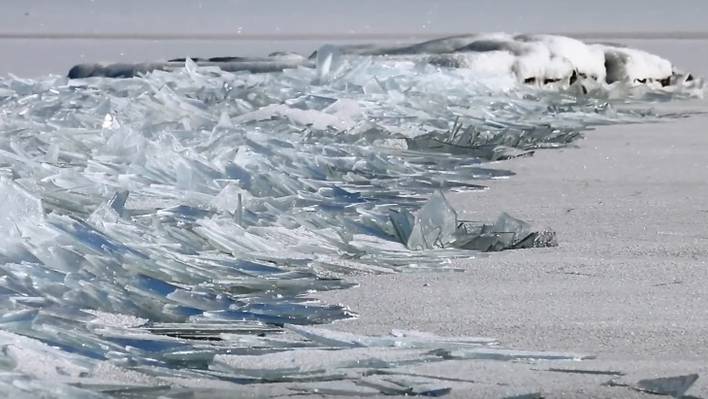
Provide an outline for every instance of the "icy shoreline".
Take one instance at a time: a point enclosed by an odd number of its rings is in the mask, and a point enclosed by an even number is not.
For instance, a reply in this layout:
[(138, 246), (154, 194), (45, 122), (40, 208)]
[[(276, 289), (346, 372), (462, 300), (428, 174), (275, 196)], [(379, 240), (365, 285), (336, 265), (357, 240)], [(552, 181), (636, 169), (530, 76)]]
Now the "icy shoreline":
[[(450, 268), (452, 258), (478, 256), (467, 248), (469, 234), (485, 234), (497, 240), (507, 225), (528, 232), (519, 221), (500, 219), (498, 230), (485, 230), (477, 221), (463, 227), (443, 198), (423, 205), (435, 191), (474, 192), (492, 180), (512, 174), (487, 167), (482, 162), (526, 155), (539, 148), (564, 146), (577, 138), (579, 132), (598, 125), (661, 120), (684, 115), (646, 109), (656, 100), (690, 97), (697, 82), (683, 82), (668, 88), (630, 80), (600, 85), (587, 96), (569, 87), (548, 90), (521, 85), (508, 72), (491, 78), (410, 58), (382, 60), (321, 51), (316, 69), (298, 68), (275, 74), (231, 73), (185, 61), (183, 69), (126, 80), (7, 79), (0, 82), (2, 190), (5, 199), (2, 280), (4, 314), (0, 321), (9, 350), (4, 363), (20, 374), (3, 376), (35, 386), (22, 362), (23, 353), (60, 358), (67, 364), (49, 376), (68, 375), (72, 385), (111, 366), (153, 382), (134, 388), (149, 394), (154, 380), (180, 376), (182, 384), (200, 378), (241, 383), (345, 380), (366, 382), (367, 368), (338, 363), (314, 374), (306, 367), (244, 370), (231, 355), (298, 356), (298, 348), (347, 350), (353, 347), (394, 347), (392, 357), (403, 338), (342, 337), (295, 326), (326, 323), (352, 315), (345, 306), (326, 306), (313, 300), (313, 293), (351, 286), (335, 278), (354, 272), (384, 272)], [(550, 356), (550, 360), (573, 360), (575, 355), (507, 351), (462, 337), (450, 338), (413, 334), (414, 352), (403, 360), (413, 363), (428, 360), (495, 358), (513, 360)], [(400, 364), (360, 358), (356, 350), (351, 361), (387, 368)], [(420, 381), (402, 386), (402, 391), (430, 388)], [(101, 381), (88, 390), (124, 389)], [(514, 237), (500, 247), (515, 248), (526, 236)], [(374, 387), (382, 393), (395, 389), (385, 384)], [(354, 377), (340, 371), (354, 367)], [(125, 326), (121, 313), (132, 317)]]
[[(700, 398), (708, 395), (706, 338), (706, 270), (705, 205), (694, 199), (706, 196), (706, 167), (699, 159), (708, 148), (705, 132), (706, 116), (702, 115), (668, 123), (602, 127), (590, 133), (574, 148), (537, 152), (534, 157), (508, 161), (502, 164), (518, 173), (513, 179), (491, 183), (490, 191), (457, 195), (450, 199), (468, 218), (484, 218), (506, 209), (527, 220), (548, 222), (559, 232), (559, 248), (500, 253), (488, 258), (455, 262), (465, 273), (421, 273), (384, 276), (353, 276), (357, 288), (316, 295), (325, 301), (349, 303), (360, 318), (331, 324), (327, 329), (375, 335), (397, 328), (414, 328), (447, 335), (482, 334), (498, 337), (502, 342), (516, 346), (561, 350), (578, 350), (595, 354), (598, 358), (576, 365), (580, 369), (622, 373), (618, 381), (632, 384), (641, 379), (698, 373), (701, 377), (689, 394)], [(651, 397), (628, 389), (602, 386), (614, 377), (607, 375), (568, 376), (545, 372), (542, 366), (531, 372), (523, 367), (507, 368), (492, 364), (477, 365), (454, 362), (446, 366), (412, 368), (411, 372), (477, 380), (478, 384), (460, 385), (450, 395), (462, 398), (481, 391), (491, 396), (537, 391), (548, 397)], [(706, 110), (706, 102), (671, 107), (686, 110)], [(507, 389), (489, 385), (503, 381), (510, 383)]]

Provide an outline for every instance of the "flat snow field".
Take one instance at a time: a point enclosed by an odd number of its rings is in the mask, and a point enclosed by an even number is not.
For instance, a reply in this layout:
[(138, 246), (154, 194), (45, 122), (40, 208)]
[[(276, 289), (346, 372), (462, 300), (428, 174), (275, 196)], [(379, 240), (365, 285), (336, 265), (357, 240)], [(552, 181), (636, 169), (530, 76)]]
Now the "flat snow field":
[[(465, 272), (422, 273), (354, 276), (358, 288), (319, 294), (324, 301), (345, 303), (360, 315), (358, 319), (335, 323), (331, 329), (368, 334), (384, 334), (393, 329), (415, 329), (447, 335), (491, 336), (500, 339), (505, 346), (521, 349), (573, 351), (598, 355), (598, 360), (578, 363), (574, 367), (597, 370), (618, 370), (629, 374), (624, 379), (630, 383), (642, 378), (697, 373), (702, 376), (689, 394), (708, 397), (708, 116), (701, 115), (663, 123), (603, 127), (587, 133), (575, 148), (539, 151), (533, 157), (501, 162), (498, 166), (518, 173), (510, 179), (490, 182), (488, 191), (450, 196), (451, 201), (467, 220), (492, 220), (502, 211), (558, 232), (559, 248), (508, 251), (457, 263)], [(480, 385), (506, 383), (522, 392), (541, 391), (554, 398), (559, 395), (620, 397), (640, 394), (621, 388), (601, 387), (610, 377), (572, 377), (551, 372), (504, 373), (509, 366), (469, 362), (452, 365), (437, 364), (425, 367), (425, 372), (480, 381)], [(502, 393), (506, 390), (479, 391), (473, 384), (455, 392), (460, 395)], [(708, 112), (708, 103), (700, 101), (680, 106)]]

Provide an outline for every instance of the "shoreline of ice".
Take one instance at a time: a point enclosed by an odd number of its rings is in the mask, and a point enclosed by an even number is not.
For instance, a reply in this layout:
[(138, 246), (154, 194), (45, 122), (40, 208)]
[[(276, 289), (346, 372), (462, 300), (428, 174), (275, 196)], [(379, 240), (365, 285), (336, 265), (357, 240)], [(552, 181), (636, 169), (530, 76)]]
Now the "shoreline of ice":
[[(672, 87), (618, 81), (584, 93), (570, 88), (551, 90), (520, 84), (508, 75), (490, 78), (420, 60), (349, 56), (337, 51), (318, 53), (317, 68), (297, 68), (263, 74), (235, 73), (185, 60), (175, 72), (157, 71), (131, 79), (0, 79), (0, 190), (7, 206), (0, 211), (6, 229), (1, 248), (0, 326), (9, 345), (20, 335), (38, 344), (38, 352), (66, 353), (67, 372), (81, 379), (105, 365), (160, 378), (172, 375), (231, 382), (298, 381), (312, 377), (309, 369), (244, 370), (225, 360), (230, 354), (267, 355), (272, 352), (295, 353), (305, 345), (318, 345), (315, 333), (306, 340), (282, 336), (285, 325), (322, 324), (353, 315), (344, 305), (325, 305), (312, 299), (313, 292), (350, 287), (349, 283), (335, 278), (354, 272), (389, 272), (450, 267), (449, 258), (479, 255), (466, 249), (465, 233), (517, 246), (525, 237), (502, 238), (508, 225), (516, 232), (528, 231), (524, 224), (504, 217), (491, 232), (480, 221), (461, 221), (436, 193), (440, 190), (462, 192), (483, 189), (484, 180), (511, 177), (512, 173), (484, 167), (484, 162), (529, 155), (536, 149), (571, 144), (583, 131), (597, 125), (657, 121), (684, 115), (651, 111), (654, 102), (694, 96), (698, 80)], [(107, 312), (150, 321), (139, 329), (123, 328), (124, 319), (96, 316)], [(425, 337), (442, 351), (430, 356), (450, 357), (449, 339)], [(460, 357), (491, 356), (513, 359), (514, 353), (463, 352)], [(15, 371), (22, 359), (9, 351), (3, 364)], [(328, 370), (317, 376), (323, 380), (339, 375), (339, 370)], [(350, 347), (341, 336), (319, 339)], [(359, 337), (360, 342), (401, 342)], [(424, 205), (432, 194), (437, 200)]]

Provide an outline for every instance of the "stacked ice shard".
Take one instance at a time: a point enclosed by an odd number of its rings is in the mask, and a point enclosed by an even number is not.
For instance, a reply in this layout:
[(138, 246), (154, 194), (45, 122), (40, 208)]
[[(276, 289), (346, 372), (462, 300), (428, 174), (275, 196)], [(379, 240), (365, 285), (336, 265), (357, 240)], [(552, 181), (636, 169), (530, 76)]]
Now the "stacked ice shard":
[[(13, 78), (0, 80), (0, 328), (3, 348), (0, 379), (24, 388), (42, 390), (36, 379), (65, 377), (65, 382), (84, 387), (81, 394), (124, 389), (160, 393), (163, 385), (187, 386), (197, 379), (235, 383), (353, 379), (346, 371), (351, 367), (338, 359), (321, 372), (305, 368), (248, 368), (230, 355), (298, 357), (300, 347), (351, 349), (354, 341), (291, 327), (284, 333), (281, 326), (319, 324), (351, 316), (347, 307), (320, 304), (307, 297), (313, 291), (349, 287), (340, 277), (350, 271), (387, 272), (418, 268), (437, 268), (451, 256), (472, 256), (475, 252), (553, 244), (555, 238), (505, 214), (494, 224), (465, 222), (447, 202), (444, 192), (481, 190), (484, 180), (509, 176), (512, 172), (486, 167), (483, 162), (527, 154), (535, 148), (566, 145), (591, 125), (653, 120), (660, 115), (621, 106), (628, 101), (643, 103), (648, 89), (632, 83), (605, 85), (586, 96), (571, 87), (551, 89), (519, 84), (512, 75), (489, 76), (430, 62), (430, 54), (386, 57), (327, 47), (318, 52), (313, 69), (309, 65), (255, 74), (245, 71), (230, 72), (186, 60), (181, 68), (120, 80), (100, 78), (77, 80), (55, 77), (36, 80)], [(434, 359), (513, 359), (546, 356), (493, 350), (475, 342), (472, 349), (436, 337), (411, 346), (428, 352), (391, 353), (396, 364)], [(691, 95), (693, 87), (678, 86), (651, 90), (652, 98)], [(351, 360), (365, 369), (394, 363), (352, 352)], [(47, 360), (51, 370), (38, 372), (23, 362), (30, 357)], [(378, 392), (399, 392), (378, 383), (368, 382)], [(125, 378), (109, 384), (105, 373)], [(366, 341), (389, 347), (390, 339)], [(66, 387), (67, 397), (80, 394), (72, 388)]]

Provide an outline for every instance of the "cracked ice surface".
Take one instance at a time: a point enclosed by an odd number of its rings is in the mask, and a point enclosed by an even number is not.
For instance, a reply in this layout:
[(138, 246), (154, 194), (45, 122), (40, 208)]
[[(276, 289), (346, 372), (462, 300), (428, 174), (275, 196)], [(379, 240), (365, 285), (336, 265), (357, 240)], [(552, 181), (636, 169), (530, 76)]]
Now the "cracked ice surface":
[[(41, 379), (50, 378), (66, 382), (56, 396), (85, 397), (119, 388), (145, 395), (160, 394), (166, 379), (204, 379), (234, 383), (360, 381), (341, 392), (444, 393), (444, 389), (411, 382), (407, 387), (366, 380), (364, 369), (382, 369), (415, 362), (450, 359), (577, 360), (578, 356), (497, 350), (492, 340), (450, 339), (422, 335), (368, 338), (334, 335), (297, 326), (326, 323), (353, 315), (345, 306), (316, 303), (307, 293), (351, 286), (339, 277), (351, 271), (385, 272), (442, 267), (449, 257), (474, 256), (476, 250), (515, 248), (535, 239), (525, 224), (504, 214), (492, 227), (459, 220), (442, 192), (480, 190), (485, 180), (510, 176), (511, 172), (485, 168), (484, 162), (529, 154), (534, 148), (564, 146), (592, 125), (655, 120), (662, 116), (636, 108), (650, 99), (687, 95), (677, 88), (651, 90), (631, 84), (604, 85), (587, 97), (568, 89), (525, 88), (506, 76), (483, 78), (464, 69), (445, 68), (410, 59), (386, 59), (356, 55), (327, 55), (321, 50), (319, 68), (297, 68), (275, 73), (230, 73), (186, 61), (184, 69), (122, 80), (97, 78), (71, 81), (56, 76), (38, 80), (0, 79), (0, 277), (1, 381), (12, 381), (8, 395), (42, 391)], [(320, 370), (296, 350), (338, 350), (347, 355), (323, 358)], [(106, 366), (131, 376), (111, 382), (97, 377)], [(23, 363), (27, 358), (42, 359), (55, 366), (45, 373)], [(282, 356), (292, 360), (291, 367), (278, 367)], [(264, 356), (262, 367), (248, 356)], [(374, 354), (361, 348), (388, 348)]]

